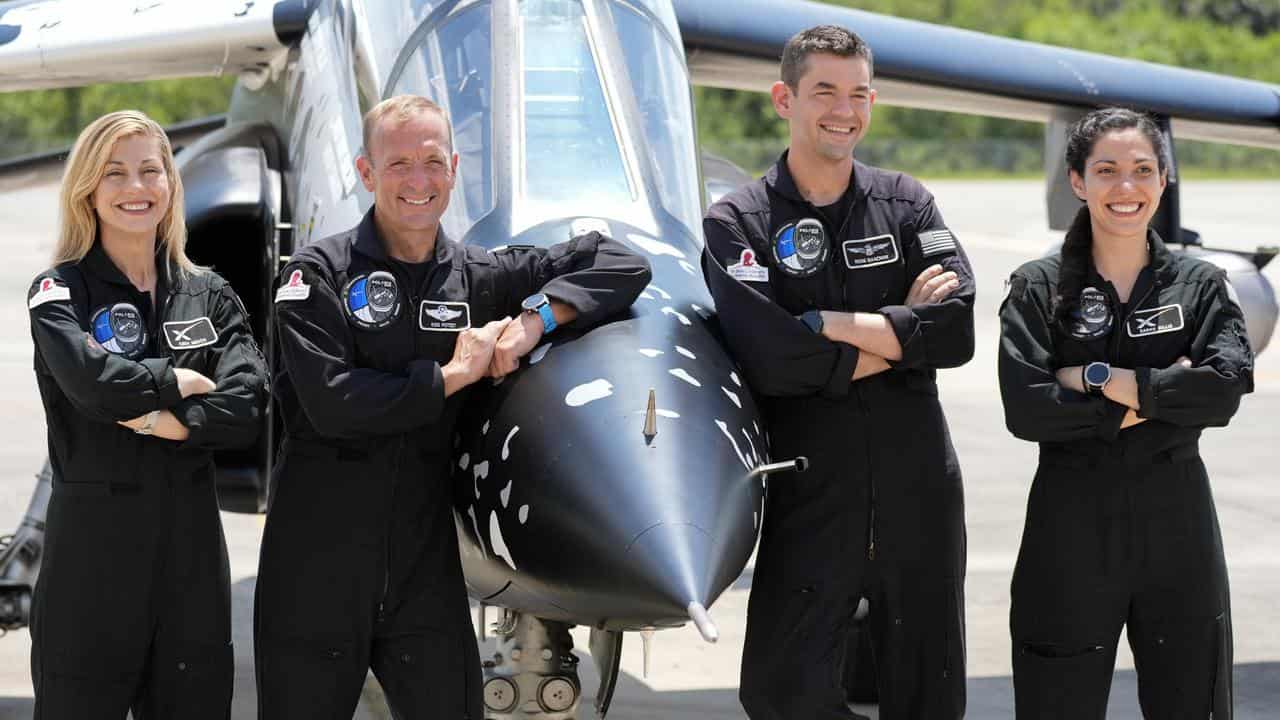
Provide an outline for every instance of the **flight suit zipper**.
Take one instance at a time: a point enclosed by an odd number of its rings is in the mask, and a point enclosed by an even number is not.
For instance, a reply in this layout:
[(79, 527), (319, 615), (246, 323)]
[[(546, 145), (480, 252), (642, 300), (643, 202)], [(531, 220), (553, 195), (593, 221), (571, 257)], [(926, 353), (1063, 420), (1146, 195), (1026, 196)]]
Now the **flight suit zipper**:
[[(868, 433), (863, 432), (864, 448), (864, 459), (868, 481), (869, 491), (868, 525), (867, 544), (867, 560), (875, 560), (876, 552), (877, 490), (876, 479), (871, 467), (871, 443)], [(864, 421), (869, 419), (868, 408), (862, 388), (855, 385), (854, 389), (857, 399), (859, 411)]]
[[(1112, 327), (1111, 345), (1110, 350), (1111, 364), (1118, 366), (1121, 362), (1119, 351), (1121, 342), (1127, 331), (1127, 326), (1129, 319), (1136, 310), (1140, 309), (1157, 287), (1156, 278), (1153, 278), (1141, 297), (1135, 302), (1129, 303), (1128, 310), (1121, 319), (1117, 313), (1119, 320), (1116, 327)], [(1119, 300), (1118, 295), (1114, 293), (1114, 286), (1108, 283), (1109, 288), (1113, 291), (1108, 297), (1117, 307), (1122, 304)]]
[(385, 607), (391, 588), (391, 576), (393, 563), (391, 536), (394, 529), (394, 523), (395, 493), (399, 469), (405, 446), (405, 435), (399, 435), (397, 439), (390, 475), (391, 486), (386, 513), (386, 530), (384, 534), (384, 582), (382, 596), (378, 604), (377, 621), (383, 621), (385, 612)]

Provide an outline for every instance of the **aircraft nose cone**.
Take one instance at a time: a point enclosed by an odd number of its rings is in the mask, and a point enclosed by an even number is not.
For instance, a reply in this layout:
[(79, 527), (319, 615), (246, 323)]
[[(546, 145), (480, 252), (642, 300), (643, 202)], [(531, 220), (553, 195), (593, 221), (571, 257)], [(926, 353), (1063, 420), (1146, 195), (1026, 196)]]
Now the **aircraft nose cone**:
[(636, 580), (650, 588), (647, 594), (670, 603), (672, 613), (677, 616), (685, 612), (690, 602), (707, 605), (712, 569), (716, 564), (712, 554), (712, 537), (704, 530), (690, 523), (661, 523), (643, 531), (628, 548), (624, 560), (630, 565)]

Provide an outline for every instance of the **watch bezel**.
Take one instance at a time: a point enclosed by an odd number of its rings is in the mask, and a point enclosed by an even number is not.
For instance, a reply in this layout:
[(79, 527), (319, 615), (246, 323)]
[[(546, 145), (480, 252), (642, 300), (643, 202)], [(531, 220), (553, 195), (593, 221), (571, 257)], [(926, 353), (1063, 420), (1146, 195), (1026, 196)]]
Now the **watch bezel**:
[(525, 298), (521, 304), (522, 309), (528, 312), (538, 312), (539, 308), (550, 303), (545, 293), (536, 293)]
[[(1109, 364), (1104, 362), (1096, 361), (1086, 365), (1084, 370), (1083, 377), (1086, 391), (1092, 394), (1100, 394), (1111, 378), (1111, 369)], [(1105, 373), (1095, 380), (1094, 377), (1098, 372)]]

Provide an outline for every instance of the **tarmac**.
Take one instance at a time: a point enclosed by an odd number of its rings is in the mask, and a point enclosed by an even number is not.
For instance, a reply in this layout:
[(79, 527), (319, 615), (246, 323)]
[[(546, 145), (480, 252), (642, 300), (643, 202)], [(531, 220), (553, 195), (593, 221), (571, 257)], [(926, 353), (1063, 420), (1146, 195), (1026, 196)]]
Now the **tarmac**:
[[(1062, 238), (1045, 225), (1043, 184), (1035, 181), (929, 181), (945, 217), (971, 258), (979, 283), (976, 311), (977, 353), (965, 367), (940, 373), (941, 395), (965, 478), (969, 558), (966, 584), (968, 717), (986, 720), (1013, 718), (1008, 610), (1010, 577), (1019, 543), (1036, 448), (1009, 435), (1004, 426), (996, 382), (997, 308), (1008, 272)], [(1212, 479), (1231, 580), (1235, 638), (1236, 719), (1275, 719), (1280, 702), (1280, 589), (1280, 431), (1280, 351), (1274, 350), (1258, 357), (1255, 394), (1246, 397), (1229, 428), (1206, 431), (1201, 448)], [(0, 397), (6, 398), (0, 437), (0, 533), (18, 526), (46, 450), (43, 416), (31, 369), (32, 351), (23, 297), (33, 276), (48, 265), (56, 230), (56, 174), (46, 169), (0, 178), (0, 375)], [(629, 634), (624, 644), (622, 671), (610, 718), (617, 720), (740, 720), (745, 717), (736, 699), (751, 565), (710, 610), (722, 633), (718, 644), (706, 644), (691, 625), (654, 635), (646, 677), (641, 637)], [(1208, 246), (1244, 249), (1278, 243), (1280, 182), (1188, 182), (1182, 188), (1183, 225), (1201, 232)], [(223, 513), (231, 560), (237, 673), (233, 719), (255, 718), (251, 625), (252, 600), (263, 517)], [(0, 638), (0, 720), (32, 717), (28, 632), (24, 628)], [(1119, 720), (1139, 718), (1132, 658), (1122, 640), (1108, 718)], [(390, 718), (371, 678), (357, 718)], [(582, 681), (585, 695), (579, 717), (588, 718), (597, 681), (590, 660), (583, 652)], [(1280, 264), (1265, 271), (1273, 286), (1280, 287)], [(586, 631), (574, 632), (578, 647), (586, 647)], [(875, 708), (858, 708), (874, 718)]]

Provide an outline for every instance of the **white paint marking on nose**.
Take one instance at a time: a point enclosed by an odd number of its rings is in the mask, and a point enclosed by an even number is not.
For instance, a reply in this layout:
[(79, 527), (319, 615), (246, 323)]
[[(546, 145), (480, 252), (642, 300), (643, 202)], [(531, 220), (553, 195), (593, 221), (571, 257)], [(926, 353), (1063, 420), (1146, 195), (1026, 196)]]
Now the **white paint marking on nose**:
[(517, 569), (513, 559), (502, 535), (496, 510), (491, 512), (489, 521), (490, 539), (491, 545), (496, 556), (501, 557), (513, 570)]
[(513, 427), (505, 438), (501, 452), (501, 459), (505, 461), (509, 456), (509, 445), (512, 439), (520, 429), (518, 425)]
[(742, 405), (738, 395), (734, 392), (722, 386), (721, 388), (728, 397), (737, 407), (741, 409)]
[(532, 351), (529, 356), (530, 365), (536, 364), (543, 359), (552, 347), (552, 343), (547, 343), (539, 346)]
[(676, 346), (676, 351), (680, 354), (690, 359), (697, 360), (696, 355), (692, 352), (680, 346)]
[(662, 355), (665, 351), (649, 348), (642, 348), (638, 351), (647, 357), (652, 358)]
[(670, 374), (696, 387), (701, 387), (701, 383), (682, 368), (675, 368), (668, 371)]
[(696, 275), (697, 273), (695, 269), (691, 264), (684, 260), (679, 260), (680, 266), (688, 273), (692, 275)]
[(662, 298), (668, 300), (672, 299), (672, 296), (660, 287), (650, 284), (647, 289), (651, 289), (658, 293)]
[(461, 470), (466, 471), (470, 463), (469, 453), (465, 453), (459, 458), (458, 465)]
[(518, 511), (518, 519), (521, 525), (526, 524), (530, 508), (529, 505), (525, 504), (520, 507)]
[(565, 402), (568, 406), (578, 407), (611, 395), (613, 387), (611, 383), (604, 379), (597, 379), (590, 382), (576, 386), (565, 395)]
[(509, 479), (507, 484), (500, 492), (500, 500), (503, 508), (508, 507), (513, 480)]
[(742, 387), (742, 384), (736, 372), (730, 372), (730, 377), (734, 384), (738, 386), (738, 387)]
[(717, 419), (715, 423), (721, 431), (730, 441), (737, 455), (744, 466), (747, 470), (751, 470), (752, 467), (742, 452), (736, 440), (727, 428), (727, 423)]
[(664, 306), (662, 310), (663, 313), (676, 317), (683, 325), (688, 326), (692, 325), (691, 321), (683, 314), (669, 306)]

